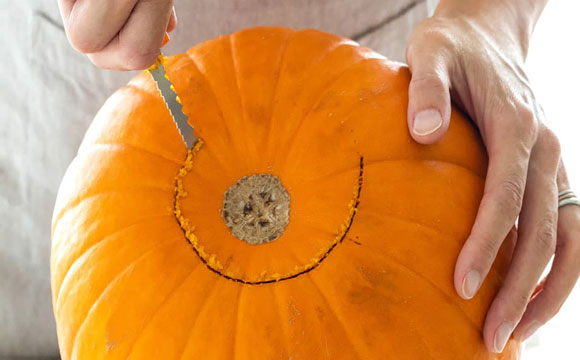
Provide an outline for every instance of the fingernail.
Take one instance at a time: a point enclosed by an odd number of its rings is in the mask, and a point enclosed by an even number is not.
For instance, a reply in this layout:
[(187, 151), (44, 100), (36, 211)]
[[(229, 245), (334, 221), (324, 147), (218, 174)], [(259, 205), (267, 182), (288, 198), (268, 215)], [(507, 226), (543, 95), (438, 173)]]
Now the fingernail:
[(504, 322), (497, 328), (494, 340), (494, 351), (497, 353), (501, 353), (503, 350), (513, 330), (513, 325), (509, 322)]
[(481, 277), (478, 271), (474, 270), (470, 270), (464, 278), (462, 287), (463, 297), (467, 299), (471, 299), (476, 293), (479, 288), (481, 281)]
[(442, 118), (438, 110), (432, 109), (428, 109), (419, 112), (415, 114), (413, 125), (413, 131), (416, 135), (423, 136), (430, 134), (434, 132), (442, 126)]
[(522, 336), (521, 337), (521, 341), (523, 341), (530, 337), (530, 336), (536, 332), (541, 325), (540, 323), (536, 321), (532, 321), (527, 327)]

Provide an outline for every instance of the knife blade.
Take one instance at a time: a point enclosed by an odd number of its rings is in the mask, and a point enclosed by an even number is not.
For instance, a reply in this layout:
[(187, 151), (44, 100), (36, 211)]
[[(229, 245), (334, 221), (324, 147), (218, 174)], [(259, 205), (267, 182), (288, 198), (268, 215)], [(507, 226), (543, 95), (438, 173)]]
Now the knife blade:
[(167, 76), (164, 65), (166, 58), (160, 53), (155, 63), (147, 70), (151, 75), (155, 81), (158, 89), (184, 142), (187, 148), (192, 148), (197, 141), (197, 137), (193, 135), (194, 128), (189, 124), (187, 115), (183, 112), (183, 108), (180, 99), (175, 91), (175, 89)]

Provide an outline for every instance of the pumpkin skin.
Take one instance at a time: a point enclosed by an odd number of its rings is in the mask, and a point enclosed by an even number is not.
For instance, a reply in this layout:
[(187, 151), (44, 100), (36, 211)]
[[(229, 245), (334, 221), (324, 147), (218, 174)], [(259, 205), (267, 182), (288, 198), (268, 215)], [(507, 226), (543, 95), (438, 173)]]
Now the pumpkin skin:
[[(51, 284), (60, 350), (63, 359), (518, 359), (521, 345), (512, 338), (501, 355), (487, 352), (481, 337), (485, 314), (507, 271), (515, 236), (511, 231), (479, 293), (470, 301), (461, 300), (453, 288), (453, 275), (456, 258), (471, 229), (482, 194), (487, 165), (486, 151), (473, 124), (454, 109), (447, 135), (437, 144), (426, 146), (415, 143), (408, 133), (406, 118), (409, 69), (344, 38), (314, 30), (258, 27), (210, 40), (168, 59), (165, 68), (202, 143), (193, 151), (187, 151), (151, 77), (143, 72), (109, 98), (92, 123), (60, 186), (52, 223)], [(224, 192), (242, 177), (254, 174), (271, 174), (278, 177), (290, 196), (290, 220), (279, 239), (253, 246), (233, 236), (222, 215)]]

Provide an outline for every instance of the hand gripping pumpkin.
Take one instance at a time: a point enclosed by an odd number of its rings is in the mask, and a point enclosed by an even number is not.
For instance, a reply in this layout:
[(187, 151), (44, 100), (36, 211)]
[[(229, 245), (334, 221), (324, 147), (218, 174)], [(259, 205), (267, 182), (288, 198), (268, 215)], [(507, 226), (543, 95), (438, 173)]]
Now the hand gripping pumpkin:
[(366, 359), (518, 359), (519, 344), (511, 339), (502, 355), (488, 353), (481, 338), (486, 310), (502, 282), (510, 257), (514, 233), (510, 234), (480, 292), (473, 300), (463, 301), (452, 288), (455, 260), (471, 228), (482, 193), (487, 164), (486, 152), (474, 126), (456, 110), (444, 140), (432, 146), (417, 145), (409, 136), (406, 122), (409, 69), (341, 37), (317, 31), (261, 27), (207, 41), (168, 59), (165, 67), (201, 142), (187, 151), (152, 78), (144, 72), (110, 97), (96, 116), (62, 182), (53, 216), (51, 270), (53, 301), (62, 359)]

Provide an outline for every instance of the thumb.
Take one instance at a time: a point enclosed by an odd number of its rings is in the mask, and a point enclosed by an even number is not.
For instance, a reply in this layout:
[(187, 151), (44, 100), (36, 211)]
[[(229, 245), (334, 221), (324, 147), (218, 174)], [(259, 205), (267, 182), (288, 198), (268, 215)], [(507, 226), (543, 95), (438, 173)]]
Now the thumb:
[(175, 28), (177, 24), (177, 18), (175, 8), (174, 6), (172, 9), (172, 11), (166, 30), (166, 32), (172, 32)]
[(451, 108), (450, 104), (449, 79), (447, 67), (441, 56), (434, 55), (438, 51), (415, 52), (408, 48), (407, 59), (412, 75), (409, 87), (408, 120), (409, 131), (413, 139), (419, 143), (426, 144), (433, 144), (442, 138), (446, 132), (449, 125)]

